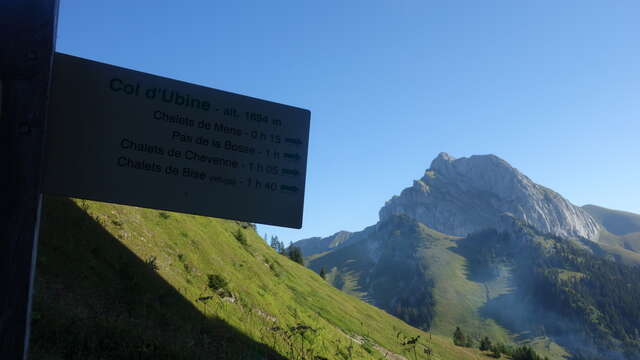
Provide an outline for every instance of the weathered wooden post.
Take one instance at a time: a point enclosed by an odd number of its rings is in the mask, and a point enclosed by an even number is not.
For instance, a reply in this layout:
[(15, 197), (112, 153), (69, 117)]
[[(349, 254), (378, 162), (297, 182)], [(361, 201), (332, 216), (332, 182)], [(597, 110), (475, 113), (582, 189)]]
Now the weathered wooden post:
[(0, 352), (2, 359), (26, 359), (28, 355), (29, 335), (31, 316), (31, 299), (36, 257), (39, 224), (42, 201), (41, 184), (43, 153), (48, 101), (57, 22), (58, 0), (5, 0), (0, 3), (0, 148), (4, 162), (0, 169), (0, 227), (0, 277), (3, 283), (0, 292)]

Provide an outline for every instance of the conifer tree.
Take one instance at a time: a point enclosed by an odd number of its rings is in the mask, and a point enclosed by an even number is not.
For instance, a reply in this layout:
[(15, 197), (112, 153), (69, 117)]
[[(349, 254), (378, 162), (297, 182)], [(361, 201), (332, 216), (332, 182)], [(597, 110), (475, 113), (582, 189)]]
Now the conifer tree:
[(290, 245), (287, 252), (288, 257), (292, 260), (302, 265), (304, 265), (304, 260), (302, 252), (300, 248), (295, 246)]
[(467, 342), (467, 340), (464, 334), (460, 328), (461, 327), (456, 327), (456, 330), (454, 331), (453, 340), (454, 344), (458, 346), (466, 346)]
[(284, 244), (280, 241), (279, 240), (277, 236), (271, 236), (271, 241), (270, 246), (277, 252), (281, 254), (284, 254), (285, 249), (284, 248)]
[(492, 344), (490, 340), (486, 335), (483, 339), (481, 339), (479, 347), (479, 350), (483, 351), (487, 351), (491, 349), (492, 348)]

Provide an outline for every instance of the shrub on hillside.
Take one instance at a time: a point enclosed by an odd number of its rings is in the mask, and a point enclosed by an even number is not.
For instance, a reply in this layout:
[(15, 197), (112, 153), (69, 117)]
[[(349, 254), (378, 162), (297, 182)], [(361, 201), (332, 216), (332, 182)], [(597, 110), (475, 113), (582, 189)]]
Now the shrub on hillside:
[(238, 229), (234, 235), (234, 236), (238, 242), (245, 246), (247, 245), (247, 241), (245, 236), (243, 232), (239, 229)]
[(145, 261), (146, 264), (154, 271), (158, 271), (159, 269), (159, 267), (157, 263), (157, 260), (156, 256), (149, 256)]
[(222, 275), (214, 274), (209, 274), (208, 276), (207, 274), (208, 282), (208, 286), (211, 290), (216, 291), (223, 289), (228, 285), (228, 281), (221, 276)]
[(479, 347), (479, 350), (483, 351), (487, 351), (491, 349), (492, 347), (492, 343), (490, 339), (486, 336), (482, 339), (481, 339)]

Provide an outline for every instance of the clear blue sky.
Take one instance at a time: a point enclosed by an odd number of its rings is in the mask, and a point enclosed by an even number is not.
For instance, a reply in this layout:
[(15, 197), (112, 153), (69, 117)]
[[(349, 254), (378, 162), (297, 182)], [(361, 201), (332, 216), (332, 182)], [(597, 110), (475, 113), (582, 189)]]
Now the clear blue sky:
[(421, 175), (438, 152), (445, 151), (456, 157), (492, 153), (504, 158), (535, 181), (557, 191), (579, 206), (588, 203), (640, 213), (640, 2), (634, 1), (311, 1), (107, 1), (61, 0), (57, 49), (62, 52), (211, 87), (310, 109), (312, 114), (303, 230), (259, 226), (259, 232), (278, 235), (285, 242), (311, 236), (328, 235), (338, 230), (359, 230), (376, 222), (379, 207)]

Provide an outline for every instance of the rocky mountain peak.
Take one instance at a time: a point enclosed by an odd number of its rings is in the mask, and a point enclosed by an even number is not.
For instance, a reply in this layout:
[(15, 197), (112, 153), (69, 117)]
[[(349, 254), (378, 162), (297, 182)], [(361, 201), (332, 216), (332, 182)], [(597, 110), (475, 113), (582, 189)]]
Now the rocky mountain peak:
[(560, 236), (573, 238), (582, 237), (592, 240), (597, 240), (599, 226), (595, 220), (585, 211), (571, 203), (555, 192), (535, 183), (504, 160), (494, 155), (475, 155), (470, 157), (456, 158), (443, 152), (434, 159), (422, 178), (413, 182), (413, 186), (403, 190), (400, 196), (394, 196), (380, 211), (380, 219), (384, 220), (390, 216), (403, 214), (411, 217), (438, 231), (448, 234), (463, 236), (475, 231), (498, 226), (502, 213), (510, 213), (517, 219), (529, 224), (540, 231)]
[(432, 162), (430, 168), (433, 169), (443, 169), (449, 166), (452, 162), (456, 160), (456, 159), (445, 152), (442, 152), (438, 154), (438, 155)]

